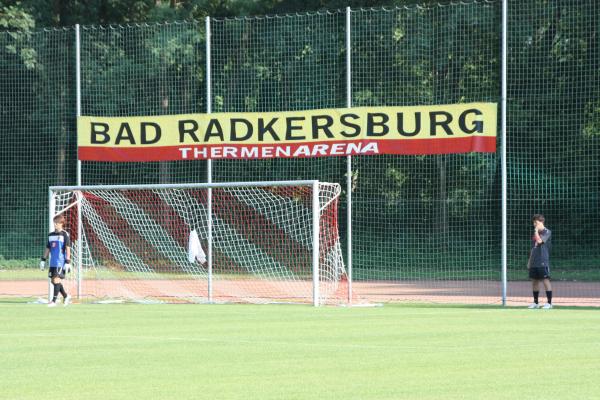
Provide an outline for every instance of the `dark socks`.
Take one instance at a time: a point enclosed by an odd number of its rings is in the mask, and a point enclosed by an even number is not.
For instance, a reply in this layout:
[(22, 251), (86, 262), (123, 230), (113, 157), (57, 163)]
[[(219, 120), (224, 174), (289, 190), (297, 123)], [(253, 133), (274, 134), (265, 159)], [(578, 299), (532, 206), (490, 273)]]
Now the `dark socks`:
[(534, 303), (537, 304), (538, 304), (539, 300), (539, 291), (533, 291), (533, 295)]
[(56, 302), (58, 295), (58, 294), (60, 290), (60, 285), (62, 284), (53, 284), (54, 288), (53, 297), (52, 302)]
[(52, 302), (56, 302), (58, 297), (59, 292), (65, 299), (67, 296), (67, 294), (61, 282), (56, 284), (53, 284), (54, 288), (53, 297)]
[(549, 304), (552, 304), (552, 291), (550, 290), (551, 291), (546, 291), (547, 300)]
[(62, 284), (62, 283), (59, 284), (60, 288), (60, 292), (64, 299), (65, 298), (67, 297), (67, 294)]

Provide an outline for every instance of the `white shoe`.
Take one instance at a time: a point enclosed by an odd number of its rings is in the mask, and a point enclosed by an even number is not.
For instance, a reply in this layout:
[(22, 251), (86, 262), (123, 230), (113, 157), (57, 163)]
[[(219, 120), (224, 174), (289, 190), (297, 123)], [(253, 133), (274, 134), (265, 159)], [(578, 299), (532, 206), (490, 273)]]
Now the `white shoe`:
[(550, 303), (548, 303), (544, 305), (543, 308), (544, 309), (552, 309), (553, 307), (554, 306)]
[(537, 303), (533, 303), (529, 305), (528, 308), (531, 309), (536, 309), (540, 308), (540, 305)]
[(68, 306), (71, 302), (71, 296), (69, 295), (68, 294), (66, 298), (64, 298), (64, 302), (63, 306)]
[(56, 307), (57, 304), (54, 302), (49, 302), (47, 306), (50, 307)]

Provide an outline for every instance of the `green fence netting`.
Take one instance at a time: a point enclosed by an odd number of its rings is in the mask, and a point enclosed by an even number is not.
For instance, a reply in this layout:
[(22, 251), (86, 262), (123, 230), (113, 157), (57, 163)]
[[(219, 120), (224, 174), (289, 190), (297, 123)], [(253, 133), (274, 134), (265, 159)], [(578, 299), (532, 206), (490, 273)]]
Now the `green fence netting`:
[[(351, 60), (350, 88), (347, 84), (346, 10), (264, 17), (210, 19), (211, 111), (216, 112), (255, 112), (347, 107), (349, 90), (352, 106), (399, 106), (501, 101), (502, 1), (469, 1), (434, 5), (352, 10), (350, 14)], [(509, 2), (507, 143), (498, 142), (498, 150), (506, 145), (508, 173), (508, 296), (514, 302), (528, 301), (530, 290), (525, 269), (530, 243), (532, 214), (543, 213), (554, 234), (553, 273), (558, 299), (583, 304), (600, 300), (600, 242), (595, 233), (600, 227), (600, 10), (596, 1), (557, 0), (553, 2), (534, 0), (526, 2)], [(441, 298), (499, 303), (501, 292), (501, 152), (494, 154), (352, 157), (352, 268), (355, 281), (398, 284), (386, 292), (374, 286), (356, 286), (361, 295), (384, 299)], [(2, 139), (0, 272), (35, 266), (47, 229), (47, 186), (77, 183), (75, 28), (18, 33), (0, 32), (0, 126)], [(80, 27), (82, 115), (124, 116), (207, 112), (206, 21), (165, 24)], [(347, 240), (346, 157), (212, 162), (213, 181), (316, 179), (343, 184), (339, 229), (345, 247)], [(82, 163), (82, 184), (206, 182), (207, 161), (184, 161), (160, 163)]]

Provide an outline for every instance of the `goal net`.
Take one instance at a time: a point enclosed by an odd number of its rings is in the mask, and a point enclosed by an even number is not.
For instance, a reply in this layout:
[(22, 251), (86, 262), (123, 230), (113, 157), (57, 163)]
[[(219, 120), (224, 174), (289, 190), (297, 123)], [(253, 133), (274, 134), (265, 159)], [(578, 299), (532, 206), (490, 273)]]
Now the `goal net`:
[(187, 302), (242, 302), (259, 303), (278, 302), (328, 304), (346, 301), (347, 287), (338, 231), (338, 213), (339, 185), (314, 181), (287, 181), (208, 184), (56, 187), (50, 187), (50, 215), (63, 214), (66, 218), (66, 226), (71, 236), (73, 273), (70, 278), (71, 289), (84, 301)]

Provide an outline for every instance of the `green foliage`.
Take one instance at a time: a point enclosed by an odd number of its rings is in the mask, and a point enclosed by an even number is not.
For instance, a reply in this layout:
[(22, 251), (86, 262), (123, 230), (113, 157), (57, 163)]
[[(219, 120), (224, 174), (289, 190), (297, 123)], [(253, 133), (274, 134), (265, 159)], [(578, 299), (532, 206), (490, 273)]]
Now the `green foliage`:
[[(35, 270), (39, 272), (38, 266), (40, 258), (18, 259), (14, 259), (8, 260), (0, 255), (0, 270), (17, 270), (26, 269)], [(14, 279), (16, 277), (12, 276), (10, 279)], [(0, 279), (4, 278), (1, 274)], [(2, 252), (1, 248), (0, 252)]]
[[(84, 115), (158, 115), (206, 111), (204, 16), (219, 17), (212, 20), (212, 111), (266, 111), (346, 107), (345, 12), (313, 13), (352, 6), (352, 101), (354, 106), (421, 105), (500, 100), (500, 2), (463, 2), (439, 7), (436, 1), (420, 1), (423, 7), (411, 6), (417, 1), (265, 0), (212, 0), (156, 1), (152, 0), (66, 1), (23, 0), (3, 2), (0, 10), (0, 76), (0, 128), (5, 144), (0, 151), (4, 167), (0, 171), (2, 210), (0, 225), (9, 232), (1, 242), (0, 253), (6, 259), (27, 259), (37, 252), (46, 230), (46, 187), (51, 184), (74, 184), (76, 169), (74, 63), (74, 29), (40, 31), (33, 28), (82, 25), (82, 94)], [(521, 2), (510, 2), (509, 22), (508, 141), (498, 145), (508, 147), (509, 269), (520, 269), (528, 254), (531, 213), (544, 212), (554, 233), (557, 265), (566, 270), (587, 270), (598, 266), (598, 241), (591, 233), (600, 229), (600, 74), (600, 36), (596, 1), (532, 0), (526, 6)], [(451, 273), (468, 267), (477, 254), (483, 255), (483, 271), (499, 266), (500, 203), (500, 157), (494, 154), (354, 158), (352, 175), (354, 228), (359, 241), (369, 243), (379, 241), (387, 245), (355, 255), (357, 272), (368, 275), (374, 259), (390, 267), (400, 264), (393, 249), (402, 249), (402, 259), (432, 265), (448, 261)], [(219, 162), (213, 172), (216, 180), (298, 179), (315, 178), (343, 183), (346, 171), (343, 158), (332, 160), (270, 160), (251, 162)], [(204, 162), (126, 164), (96, 163), (83, 167), (87, 183), (161, 183), (205, 180)], [(429, 228), (442, 247), (428, 248), (419, 239)], [(222, 18), (248, 15), (299, 13), (303, 14), (264, 18)], [(423, 261), (423, 248), (438, 252), (438, 257)], [(346, 228), (343, 220), (340, 227), (343, 236)], [(456, 239), (454, 250), (448, 238)]]
[(15, 5), (2, 6), (0, 9), (0, 29), (6, 30), (10, 40), (0, 48), (0, 63), (6, 67), (6, 60), (10, 60), (13, 56), (17, 57), (26, 69), (30, 70), (35, 68), (38, 62), (36, 50), (31, 47), (29, 43), (35, 24), (33, 17), (21, 8), (19, 2)]

